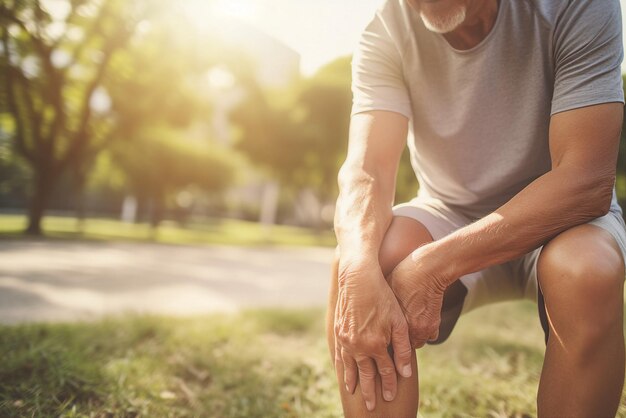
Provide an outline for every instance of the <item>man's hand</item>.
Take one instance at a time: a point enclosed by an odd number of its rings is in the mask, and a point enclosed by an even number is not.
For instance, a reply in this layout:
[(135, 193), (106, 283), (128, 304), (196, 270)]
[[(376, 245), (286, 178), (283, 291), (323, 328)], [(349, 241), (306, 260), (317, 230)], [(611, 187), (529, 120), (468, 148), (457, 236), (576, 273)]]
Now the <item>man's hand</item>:
[[(411, 350), (407, 322), (390, 287), (385, 280), (377, 261), (368, 260), (364, 262), (339, 264), (338, 298), (335, 314), (335, 362), (337, 366), (343, 364), (346, 390), (353, 394), (358, 380), (368, 410), (374, 410), (376, 397), (375, 388), (375, 377), (378, 372), (381, 376), (383, 398), (389, 402), (395, 398), (397, 387), (396, 369), (401, 376), (411, 377)], [(389, 344), (393, 347), (393, 362), (388, 351)]]
[(441, 320), (441, 311), (446, 282), (434, 272), (428, 258), (423, 255), (421, 246), (398, 264), (387, 279), (401, 307), (408, 322), (411, 343), (413, 348), (420, 348), (428, 341), (437, 339)]

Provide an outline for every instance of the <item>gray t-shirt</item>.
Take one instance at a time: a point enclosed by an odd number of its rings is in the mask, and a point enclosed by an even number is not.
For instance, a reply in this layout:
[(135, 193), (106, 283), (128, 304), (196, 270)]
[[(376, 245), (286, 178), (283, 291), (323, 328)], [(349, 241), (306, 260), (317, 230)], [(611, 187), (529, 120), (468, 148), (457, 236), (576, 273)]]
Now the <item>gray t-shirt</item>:
[[(548, 136), (550, 116), (556, 113), (593, 104), (624, 101), (620, 66), (623, 57), (621, 16), (619, 0), (499, 0), (499, 9), (493, 29), (480, 44), (469, 50), (456, 50), (440, 35), (427, 30), (418, 15), (405, 0), (386, 0), (364, 32), (353, 58), (353, 114), (374, 110), (395, 111), (410, 118), (409, 146), (412, 164), (419, 182), (419, 196), (436, 198), (459, 208), (470, 217), (479, 218), (498, 208), (538, 177), (551, 169)], [(614, 194), (612, 208), (619, 208)]]

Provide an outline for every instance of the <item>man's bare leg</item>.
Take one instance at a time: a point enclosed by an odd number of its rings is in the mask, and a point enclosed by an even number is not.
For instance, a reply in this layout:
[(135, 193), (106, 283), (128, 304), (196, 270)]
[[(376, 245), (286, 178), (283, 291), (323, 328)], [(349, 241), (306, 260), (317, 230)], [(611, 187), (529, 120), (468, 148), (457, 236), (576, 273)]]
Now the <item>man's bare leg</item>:
[[(349, 394), (346, 389), (344, 382), (344, 375), (343, 364), (339, 362), (335, 364), (338, 383), (345, 417), (349, 418), (368, 417), (384, 417), (413, 418), (417, 416), (418, 402), (418, 390), (417, 367), (415, 352), (413, 352), (412, 359), (412, 375), (409, 379), (398, 375), (397, 395), (394, 400), (390, 402), (383, 400), (381, 389), (381, 382), (378, 376), (376, 380), (376, 408), (371, 412), (367, 410), (358, 385), (353, 395)], [(334, 361), (334, 336), (333, 323), (337, 292), (336, 281), (332, 286), (327, 316), (327, 337), (332, 360)]]
[(624, 265), (620, 251), (615, 241), (607, 232), (593, 225), (580, 225), (559, 235), (544, 247), (538, 261), (538, 277), (544, 296), (550, 327), (550, 331), (538, 394), (538, 417), (544, 417), (614, 417), (618, 407), (624, 379), (623, 293)]
[[(358, 385), (353, 396), (347, 392), (344, 384), (343, 367), (341, 363), (336, 365), (336, 372), (345, 416), (349, 418), (356, 417), (379, 417), (412, 418), (417, 415), (419, 396), (417, 365), (415, 353), (413, 353), (412, 360), (413, 372), (411, 378), (404, 378), (398, 375), (398, 381), (397, 394), (394, 400), (390, 402), (383, 400), (380, 379), (378, 378), (376, 384), (377, 397), (375, 411), (369, 412), (366, 408)], [(425, 243), (432, 241), (431, 235), (423, 225), (413, 219), (404, 217), (394, 217), (381, 246), (379, 257), (384, 276), (388, 275), (396, 265), (416, 248)], [(334, 316), (337, 297), (338, 257), (333, 261), (327, 316), (327, 338), (332, 359), (334, 359)]]
[[(353, 395), (348, 394), (343, 383), (343, 364), (337, 364), (336, 369), (345, 417), (396, 417), (400, 418), (416, 416), (419, 400), (419, 388), (417, 374), (417, 359), (413, 352), (413, 375), (408, 379), (398, 375), (398, 393), (392, 402), (384, 401), (380, 389), (380, 378), (376, 383), (376, 409), (372, 412), (367, 411), (358, 386)], [(414, 250), (420, 246), (433, 240), (425, 226), (413, 219), (399, 216), (394, 217), (382, 243), (379, 255), (379, 262), (385, 277), (390, 274), (394, 267)], [(333, 327), (334, 321), (335, 307), (337, 303), (337, 280), (338, 256), (333, 263), (326, 326), (326, 330), (331, 357), (334, 358), (335, 342)], [(457, 304), (456, 298), (461, 298), (465, 294), (455, 287), (451, 286), (446, 294), (447, 298), (444, 304), (444, 310), (448, 303)]]

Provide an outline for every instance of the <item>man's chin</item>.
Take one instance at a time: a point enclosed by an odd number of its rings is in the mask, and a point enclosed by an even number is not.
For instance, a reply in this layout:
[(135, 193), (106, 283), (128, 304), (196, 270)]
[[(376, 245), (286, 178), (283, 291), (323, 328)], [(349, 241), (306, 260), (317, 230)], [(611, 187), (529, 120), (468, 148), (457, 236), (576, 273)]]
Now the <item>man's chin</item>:
[(438, 0), (440, 1), (423, 3), (420, 8), (420, 16), (427, 29), (433, 32), (444, 34), (451, 32), (460, 26), (465, 21), (466, 15), (466, 7), (462, 5), (458, 6), (453, 9), (447, 8), (440, 11), (439, 3), (447, 2), (445, 0)]

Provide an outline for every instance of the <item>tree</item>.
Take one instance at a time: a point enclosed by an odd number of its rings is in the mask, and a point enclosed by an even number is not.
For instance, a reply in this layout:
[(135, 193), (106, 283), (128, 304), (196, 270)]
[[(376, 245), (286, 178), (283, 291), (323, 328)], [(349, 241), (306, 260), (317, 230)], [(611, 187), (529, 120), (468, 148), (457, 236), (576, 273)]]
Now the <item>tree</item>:
[[(294, 189), (311, 188), (321, 201), (327, 203), (333, 202), (337, 193), (337, 173), (346, 156), (352, 96), (350, 89), (351, 78), (350, 57), (342, 57), (326, 65), (310, 78), (302, 80), (286, 91), (268, 92), (252, 83), (248, 83), (249, 98), (233, 113), (233, 120), (241, 129), (242, 133), (237, 144), (238, 149), (248, 156), (253, 163), (267, 171), (283, 185)], [(417, 189), (417, 181), (411, 168), (407, 151), (400, 162), (397, 192), (398, 198), (405, 200), (414, 196)]]
[(325, 196), (334, 192), (337, 172), (341, 158), (345, 153), (351, 101), (349, 59), (345, 58), (329, 64), (310, 79), (300, 81), (280, 91), (267, 91), (250, 79), (244, 79), (243, 83), (247, 92), (247, 99), (231, 114), (231, 119), (241, 130), (235, 147), (245, 154), (258, 167), (263, 169), (284, 186), (293, 188), (310, 187)]
[(351, 72), (350, 65), (350, 57), (343, 57), (332, 62), (323, 67), (310, 78), (303, 82), (298, 99), (298, 104), (302, 114), (300, 129), (306, 133), (306, 145), (301, 148), (303, 159), (300, 182), (304, 185), (311, 187), (322, 201), (334, 200), (337, 192), (337, 174), (340, 166), (345, 159), (347, 147), (352, 97), (350, 89)]
[(123, 178), (124, 188), (130, 191), (144, 202), (148, 202), (150, 206), (150, 223), (157, 228), (162, 219), (169, 200), (180, 191), (191, 186), (203, 192), (219, 192), (232, 183), (235, 173), (236, 164), (233, 155), (226, 150), (207, 141), (199, 142), (187, 140), (182, 131), (169, 131), (163, 127), (156, 127), (137, 134), (135, 140), (128, 144), (119, 144), (111, 149), (111, 160)]
[(10, 143), (4, 138), (2, 125), (0, 122), (0, 203), (3, 205), (16, 206), (21, 205), (25, 198), (25, 193), (28, 186), (28, 169), (23, 162), (14, 155), (10, 148)]
[(28, 163), (34, 175), (27, 233), (41, 234), (40, 222), (53, 188), (62, 174), (88, 156), (94, 155), (106, 145), (112, 136), (111, 121), (97, 116), (94, 104), (95, 94), (102, 84), (114, 56), (126, 47), (134, 32), (139, 19), (145, 14), (137, 2), (124, 2), (120, 0), (97, 2), (86, 0), (67, 1), (55, 9), (46, 7), (38, 0), (7, 0), (0, 3), (1, 43), (0, 68), (2, 73), (0, 112), (11, 114), (16, 128), (13, 133), (14, 149)]

